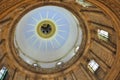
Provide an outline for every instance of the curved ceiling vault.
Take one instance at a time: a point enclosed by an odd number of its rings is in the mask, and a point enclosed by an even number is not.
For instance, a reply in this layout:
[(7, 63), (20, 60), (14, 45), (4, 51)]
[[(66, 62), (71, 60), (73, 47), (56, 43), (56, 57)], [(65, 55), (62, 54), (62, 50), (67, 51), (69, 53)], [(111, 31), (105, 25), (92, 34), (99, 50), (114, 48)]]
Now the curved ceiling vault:
[[(118, 0), (1, 0), (0, 3), (0, 69), (7, 67), (8, 73), (6, 77), (6, 80), (119, 80), (120, 78), (120, 38), (120, 1)], [(0, 70), (0, 75), (2, 74)]]

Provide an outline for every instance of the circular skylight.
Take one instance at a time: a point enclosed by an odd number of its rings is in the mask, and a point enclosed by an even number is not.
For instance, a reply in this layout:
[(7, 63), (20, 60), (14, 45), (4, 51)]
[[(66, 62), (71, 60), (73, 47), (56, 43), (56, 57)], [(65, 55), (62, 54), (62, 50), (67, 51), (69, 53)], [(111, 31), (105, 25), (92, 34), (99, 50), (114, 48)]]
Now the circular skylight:
[(69, 61), (77, 52), (82, 41), (82, 31), (80, 27), (79, 23), (77, 19), (71, 12), (64, 8), (56, 6), (42, 6), (44, 7), (40, 7), (33, 10), (24, 15), (18, 23), (15, 30), (14, 42), (15, 46), (19, 53), (19, 56), (27, 63), (31, 65), (36, 65), (41, 67), (42, 68), (51, 68), (56, 66), (56, 64), (63, 63), (63, 64)]

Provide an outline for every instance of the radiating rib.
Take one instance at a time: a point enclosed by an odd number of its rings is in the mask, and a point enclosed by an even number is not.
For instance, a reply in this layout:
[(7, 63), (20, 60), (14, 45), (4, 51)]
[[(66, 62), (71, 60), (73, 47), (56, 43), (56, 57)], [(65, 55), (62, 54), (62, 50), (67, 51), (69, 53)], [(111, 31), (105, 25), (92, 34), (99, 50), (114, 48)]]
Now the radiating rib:
[(42, 16), (39, 12), (40, 20), (44, 19), (43, 18)]
[(47, 20), (49, 16), (49, 12), (47, 10), (46, 18)]
[(61, 30), (57, 30), (60, 32), (64, 32), (65, 33), (67, 31)]
[(28, 30), (27, 32), (35, 32), (35, 30), (33, 28), (32, 30)]
[(54, 14), (51, 19), (55, 20), (53, 19), (55, 18), (57, 14)]
[(33, 24), (26, 24), (34, 27), (36, 26)]
[(65, 38), (59, 34), (57, 36), (64, 40), (65, 40)]
[(36, 36), (34, 33), (33, 35), (32, 35), (28, 38), (27, 39), (29, 40)]
[(54, 50), (54, 46), (52, 41), (50, 40), (51, 45)]
[(64, 26), (66, 24), (59, 24), (61, 25), (56, 25), (58, 26), (61, 27), (59, 26)]
[(47, 53), (47, 40), (45, 41), (46, 47), (45, 45), (46, 49), (45, 49)]
[(39, 22), (38, 21), (36, 18), (32, 17), (32, 18), (35, 22)]
[(55, 40), (58, 46), (60, 46), (61, 45), (57, 39), (55, 37), (54, 41)]
[(36, 38), (32, 45), (33, 46), (38, 42), (38, 38)]
[(62, 18), (60, 18), (56, 20), (56, 24), (57, 22), (62, 20)]
[(42, 40), (40, 41), (39, 42), (39, 47), (38, 48), (40, 49), (42, 44)]

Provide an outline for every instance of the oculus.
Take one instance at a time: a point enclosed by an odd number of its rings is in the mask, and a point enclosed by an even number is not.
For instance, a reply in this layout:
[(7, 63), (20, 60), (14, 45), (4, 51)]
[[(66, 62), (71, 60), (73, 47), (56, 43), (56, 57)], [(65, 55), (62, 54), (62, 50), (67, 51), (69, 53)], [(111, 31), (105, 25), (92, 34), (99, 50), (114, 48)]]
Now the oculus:
[(36, 31), (40, 37), (45, 38), (50, 38), (54, 35), (56, 31), (56, 27), (54, 23), (55, 22), (53, 22), (49, 20), (44, 20), (40, 22), (37, 26)]

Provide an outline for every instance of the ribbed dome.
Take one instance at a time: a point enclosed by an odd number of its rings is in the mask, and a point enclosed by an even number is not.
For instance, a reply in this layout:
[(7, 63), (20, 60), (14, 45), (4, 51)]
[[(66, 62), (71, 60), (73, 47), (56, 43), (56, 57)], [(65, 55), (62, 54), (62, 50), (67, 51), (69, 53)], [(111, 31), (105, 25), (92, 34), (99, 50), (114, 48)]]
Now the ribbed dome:
[[(58, 62), (62, 62), (65, 63), (71, 59), (76, 53), (76, 47), (78, 50), (82, 40), (82, 31), (78, 21), (76, 17), (69, 11), (64, 8), (55, 6), (44, 6), (42, 7), (37, 8), (33, 10), (32, 10), (23, 16), (21, 20), (19, 22), (16, 27), (15, 36), (15, 45), (19, 52), (19, 56), (26, 62), (31, 65), (35, 63), (42, 67), (43, 68), (48, 68), (55, 67)], [(47, 24), (51, 25), (47, 27), (51, 28), (49, 30), (43, 25), (47, 25)], [(46, 28), (43, 32), (41, 29), (42, 29), (42, 26)]]

